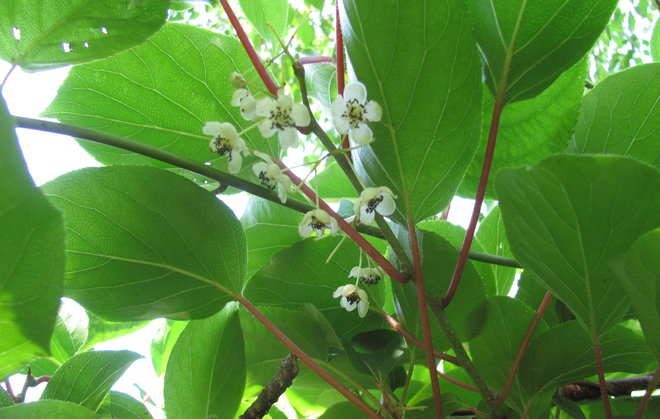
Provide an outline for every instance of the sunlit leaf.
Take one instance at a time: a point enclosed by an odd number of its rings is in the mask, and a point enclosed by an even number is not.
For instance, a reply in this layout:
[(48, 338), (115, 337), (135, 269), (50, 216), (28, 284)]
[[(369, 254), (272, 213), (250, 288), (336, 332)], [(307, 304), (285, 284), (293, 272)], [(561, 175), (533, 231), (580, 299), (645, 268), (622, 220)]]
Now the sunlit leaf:
[(101, 415), (109, 415), (113, 418), (124, 419), (124, 418), (141, 419), (152, 419), (152, 416), (144, 404), (130, 396), (124, 393), (114, 391), (110, 391), (97, 412)]
[(44, 400), (37, 402), (17, 404), (11, 407), (0, 409), (0, 419), (30, 418), (49, 419), (59, 419), (63, 418), (72, 419), (97, 419), (98, 417), (95, 412), (83, 406), (74, 403), (57, 400)]
[(155, 371), (159, 376), (165, 373), (170, 354), (176, 342), (188, 323), (184, 321), (178, 321), (168, 320), (160, 329), (152, 341), (150, 350), (151, 360)]
[(289, 5), (287, 0), (270, 0), (266, 2), (262, 0), (239, 0), (241, 8), (254, 27), (255, 27), (261, 36), (272, 41), (274, 45), (278, 45), (277, 37), (283, 38), (286, 32), (288, 19)]
[[(500, 207), (496, 206), (481, 222), (476, 237), (486, 253), (513, 258), (504, 228)], [(493, 264), (488, 267), (492, 269), (495, 280), (495, 290), (488, 290), (490, 295), (507, 295), (510, 291), (515, 278), (516, 268), (509, 267)]]

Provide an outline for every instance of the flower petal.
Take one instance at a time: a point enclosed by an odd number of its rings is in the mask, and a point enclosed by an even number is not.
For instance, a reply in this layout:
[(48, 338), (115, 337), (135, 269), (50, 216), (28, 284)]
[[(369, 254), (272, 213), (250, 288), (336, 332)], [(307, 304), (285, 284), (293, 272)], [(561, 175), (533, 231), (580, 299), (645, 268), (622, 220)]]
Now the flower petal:
[(228, 123), (224, 122), (226, 123), (220, 123), (219, 130), (219, 135), (224, 138), (228, 139), (233, 142), (238, 136), (237, 132), (235, 128), (232, 124)]
[(220, 135), (220, 131), (221, 123), (216, 121), (209, 121), (203, 126), (202, 131), (205, 135), (209, 135), (215, 137), (219, 136)]
[(342, 296), (342, 294), (344, 286), (339, 286), (334, 292), (332, 296), (333, 298), (337, 298), (341, 296)]
[(346, 107), (346, 103), (345, 99), (341, 96), (339, 94), (333, 101), (331, 105), (331, 114), (333, 118), (341, 118), (341, 117), (344, 112)]
[(246, 120), (252, 120), (256, 118), (256, 100), (251, 96), (247, 96), (242, 99), (240, 105), (240, 110), (242, 117)]
[(230, 152), (229, 156), (231, 157), (228, 161), (228, 169), (231, 174), (235, 174), (239, 172), (241, 170), (242, 162), (242, 157), (240, 153), (237, 149), (236, 151), (235, 149)]
[(269, 119), (265, 119), (259, 123), (258, 126), (260, 133), (261, 134), (263, 138), (268, 138), (272, 136), (276, 131), (272, 126), (272, 124), (270, 120)]
[(271, 113), (276, 107), (276, 101), (273, 99), (268, 97), (266, 98), (262, 98), (256, 101), (255, 111), (258, 116), (270, 117)]
[(360, 209), (360, 222), (367, 225), (373, 223), (375, 216), (375, 211), (374, 211), (367, 212), (368, 205), (363, 205)]
[(369, 305), (368, 301), (364, 300), (362, 300), (357, 303), (358, 313), (359, 317), (361, 318), (365, 317), (368, 311)]
[(337, 221), (333, 218), (331, 218), (330, 221), (330, 225), (331, 235), (334, 236), (338, 233), (339, 229)]
[(383, 192), (381, 194), (382, 198), (383, 198), (381, 202), (377, 205), (376, 210), (379, 214), (386, 216), (391, 215), (394, 211), (396, 207), (396, 204), (392, 196), (389, 193)]
[(250, 96), (250, 94), (248, 90), (244, 89), (238, 89), (233, 92), (230, 104), (233, 106), (238, 106), (241, 104), (241, 100), (245, 97)]
[(291, 111), (291, 116), (293, 120), (296, 125), (301, 127), (305, 127), (309, 126), (311, 120), (310, 115), (307, 109), (303, 105), (299, 104), (293, 104)]
[(337, 117), (339, 118), (333, 118), (333, 124), (335, 128), (339, 133), (339, 134), (344, 135), (348, 133), (350, 127), (349, 125), (349, 121), (343, 118)]
[(256, 176), (259, 176), (261, 173), (266, 171), (268, 166), (268, 164), (264, 162), (259, 162), (257, 163), (256, 163), (252, 166), (253, 172)]
[(356, 303), (349, 303), (346, 297), (343, 297), (342, 299), (342, 303), (345, 302), (344, 306), (343, 304), (342, 306), (349, 312), (354, 311), (357, 305)]
[(299, 235), (304, 238), (308, 237), (312, 234), (313, 230), (308, 221), (303, 220), (303, 221), (300, 225), (299, 223), (298, 229)]
[(366, 87), (360, 82), (352, 82), (345, 85), (344, 96), (345, 100), (348, 101), (355, 99), (360, 103), (364, 103), (366, 101), (367, 95)]
[(349, 277), (359, 278), (358, 277), (360, 271), (360, 267), (358, 266), (355, 267), (354, 266), (350, 272)]
[(287, 199), (288, 189), (287, 185), (286, 185), (282, 182), (278, 182), (278, 196), (281, 202), (285, 203)]
[(281, 146), (286, 149), (290, 147), (293, 148), (297, 147), (299, 144), (299, 138), (298, 133), (296, 129), (292, 127), (288, 127), (278, 133), (279, 141)]
[(373, 101), (369, 101), (365, 108), (365, 117), (370, 121), (376, 122), (381, 120), (382, 114), (382, 108), (377, 102)]
[(351, 128), (350, 133), (351, 139), (358, 145), (365, 145), (372, 141), (373, 135), (371, 130), (366, 124), (362, 124), (356, 128)]

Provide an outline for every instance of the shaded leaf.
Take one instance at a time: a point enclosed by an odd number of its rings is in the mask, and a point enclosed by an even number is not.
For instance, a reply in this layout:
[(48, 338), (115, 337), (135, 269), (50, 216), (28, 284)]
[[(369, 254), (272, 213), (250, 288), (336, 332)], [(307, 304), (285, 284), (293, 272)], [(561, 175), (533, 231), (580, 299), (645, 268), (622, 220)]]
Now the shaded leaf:
[(623, 292), (608, 265), (612, 258), (628, 249), (634, 240), (641, 234), (660, 225), (660, 202), (656, 198), (660, 189), (660, 173), (650, 167), (628, 158), (597, 156), (559, 156), (549, 158), (530, 168), (500, 170), (496, 184), (504, 221), (512, 252), (523, 267), (536, 275), (549, 290), (569, 307), (586, 330), (599, 334), (620, 320), (629, 307), (628, 299), (622, 298)]
[(72, 402), (96, 411), (115, 381), (119, 379), (132, 363), (142, 356), (131, 351), (89, 351), (73, 356), (68, 360), (57, 370), (48, 383), (42, 395), (40, 400), (59, 400)]
[(336, 162), (332, 161), (327, 164), (327, 166), (309, 182), (314, 185), (320, 197), (325, 200), (338, 200), (344, 198), (357, 198), (358, 195), (344, 173)]
[(56, 319), (62, 288), (64, 265), (64, 230), (61, 213), (55, 209), (35, 186), (28, 172), (20, 151), (14, 129), (14, 120), (8, 113), (4, 100), (0, 98), (0, 183), (0, 229), (3, 243), (0, 247), (0, 353), (0, 380), (13, 373), (33, 359), (47, 354)]
[(383, 108), (382, 122), (370, 124), (375, 140), (370, 146), (360, 148), (355, 154), (356, 170), (367, 184), (390, 187), (399, 198), (395, 218), (401, 220), (405, 218), (404, 194), (410, 196), (411, 216), (415, 222), (437, 213), (448, 205), (473, 158), (480, 135), (481, 115), (481, 80), (478, 56), (466, 9), (463, 2), (447, 1), (403, 1), (391, 0), (365, 1), (345, 0), (342, 21), (344, 38), (351, 65), (356, 77), (367, 87), (369, 98), (378, 102)]
[(27, 70), (44, 70), (71, 64), (78, 64), (106, 57), (140, 44), (159, 30), (165, 21), (167, 14), (168, 0), (115, 0), (110, 2), (102, 0), (76, 0), (63, 2), (56, 0), (46, 0), (35, 2), (28, 0), (11, 0), (0, 5), (0, 27), (4, 28), (0, 33), (0, 58), (18, 65)]
[(10, 395), (3, 389), (5, 388), (0, 387), (0, 409), (6, 407), (13, 406), (14, 402)]
[(316, 63), (305, 66), (305, 78), (309, 96), (315, 99), (316, 101), (325, 111), (330, 112), (332, 100), (337, 96), (336, 71), (336, 65), (331, 63)]
[[(475, 237), (479, 242), (486, 253), (513, 258), (504, 228), (500, 207), (496, 205), (481, 222)], [(508, 267), (494, 264), (490, 264), (489, 267), (493, 272), (495, 289), (487, 289), (489, 295), (508, 295), (514, 282), (516, 273), (516, 268)]]
[(120, 419), (152, 419), (152, 416), (144, 404), (130, 396), (124, 393), (114, 391), (110, 391), (107, 397), (99, 408), (98, 413), (101, 415), (108, 415), (113, 418)]
[(161, 375), (165, 373), (170, 354), (178, 338), (186, 327), (189, 322), (181, 321), (166, 320), (168, 321), (161, 327), (152, 341), (150, 351), (152, 364), (157, 375)]
[(191, 321), (180, 336), (171, 353), (165, 376), (165, 411), (168, 417), (184, 417), (192, 419), (204, 419), (215, 414), (219, 417), (233, 417), (239, 406), (245, 383), (245, 357), (243, 337), (236, 304), (231, 304), (213, 316), (203, 320)]
[(83, 406), (74, 403), (57, 400), (43, 400), (38, 402), (25, 403), (18, 404), (11, 407), (0, 409), (0, 419), (30, 418), (47, 419), (59, 419), (63, 418), (72, 419), (97, 419), (98, 417), (95, 412)]
[(66, 174), (42, 186), (52, 201), (64, 211), (67, 225), (67, 262), (65, 288), (66, 295), (104, 318), (121, 321), (159, 318), (186, 319), (206, 317), (218, 311), (231, 299), (227, 292), (240, 293), (245, 277), (245, 237), (240, 225), (231, 211), (212, 195), (183, 178), (163, 170), (147, 167), (114, 166), (84, 169)]
[(289, 5), (287, 0), (270, 0), (267, 2), (260, 0), (239, 0), (241, 8), (250, 22), (257, 30), (261, 36), (272, 41), (274, 45), (278, 45), (278, 42), (272, 31), (281, 38), (285, 35), (287, 28)]

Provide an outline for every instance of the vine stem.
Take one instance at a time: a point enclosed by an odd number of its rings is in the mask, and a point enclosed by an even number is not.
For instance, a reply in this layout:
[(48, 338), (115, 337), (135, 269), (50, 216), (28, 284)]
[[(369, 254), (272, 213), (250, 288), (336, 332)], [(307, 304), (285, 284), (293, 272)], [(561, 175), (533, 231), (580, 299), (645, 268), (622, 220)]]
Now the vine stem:
[(219, 0), (232, 25), (238, 37), (250, 59), (254, 67), (258, 73), (267, 89), (272, 95), (277, 96), (278, 88), (266, 69), (238, 20), (227, 0)]
[(407, 221), (410, 239), (416, 288), (421, 322), (424, 339), (424, 351), (426, 355), (433, 395), (433, 399), (436, 418), (444, 418), (443, 405), (439, 383), (437, 377), (437, 368), (434, 355), (432, 337), (428, 315), (427, 304), (423, 280), (423, 276), (419, 246), (417, 239), (416, 228), (412, 219), (410, 210), (409, 199), (406, 199), (406, 209), (408, 214)]
[(292, 181), (312, 202), (318, 202), (320, 208), (326, 212), (337, 221), (339, 227), (375, 262), (395, 281), (401, 283), (407, 282), (406, 278), (377, 250), (347, 222), (340, 216), (323, 200), (319, 198), (315, 192), (304, 183), (278, 159), (274, 159), (274, 161)]
[(372, 418), (376, 418), (381, 419), (380, 415), (355, 394), (347, 388), (340, 382), (326, 371), (298, 346), (247, 299), (240, 295), (231, 295), (242, 305), (249, 311), (276, 337), (297, 357), (302, 361), (313, 371), (345, 397), (363, 412)]
[(636, 411), (635, 415), (635, 419), (642, 419), (644, 412), (650, 401), (652, 394), (656, 388), (660, 379), (660, 364), (658, 366), (653, 374), (653, 377), (648, 384), (646, 391)]
[[(341, 26), (341, 21), (339, 9), (339, 0), (336, 0), (335, 14), (336, 52), (337, 61), (336, 62), (337, 86), (338, 90), (338, 94), (343, 96), (345, 85), (345, 62), (344, 49), (343, 34)], [(341, 137), (341, 148), (346, 150), (350, 149), (350, 144), (348, 135), (344, 134)], [(350, 160), (352, 160), (350, 154), (346, 157)]]
[(330, 57), (324, 56), (310, 56), (306, 57), (303, 57), (295, 61), (299, 65), (303, 65), (319, 63), (330, 63), (335, 64), (334, 60)]
[(504, 89), (499, 89), (495, 101), (485, 155), (474, 205), (469, 225), (465, 235), (463, 243), (461, 247), (458, 260), (448, 289), (442, 301), (444, 307), (448, 306), (456, 292), (460, 282), (474, 236), (486, 190), (493, 158), (499, 126), (499, 124), (504, 106)]
[(552, 298), (552, 294), (547, 291), (544, 297), (536, 312), (519, 348), (510, 369), (503, 389), (501, 394), (493, 403), (494, 406), (501, 404), (506, 400), (513, 384), (517, 371), (534, 332)]
[(594, 348), (594, 353), (597, 369), (598, 378), (601, 396), (603, 403), (604, 411), (606, 419), (613, 419), (609, 398), (609, 394), (607, 388), (607, 383), (605, 379), (604, 372), (604, 368), (603, 364), (601, 347), (600, 342), (598, 337), (594, 331), (592, 334), (592, 341)]

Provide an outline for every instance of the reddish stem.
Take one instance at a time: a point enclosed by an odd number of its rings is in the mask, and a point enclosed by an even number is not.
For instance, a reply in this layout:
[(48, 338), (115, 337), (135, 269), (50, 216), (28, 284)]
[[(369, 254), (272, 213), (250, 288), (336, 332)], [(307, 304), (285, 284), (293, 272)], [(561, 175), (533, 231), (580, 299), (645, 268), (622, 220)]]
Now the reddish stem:
[(277, 96), (278, 88), (277, 86), (270, 76), (267, 70), (261, 61), (257, 53), (239, 22), (233, 11), (227, 1), (228, 0), (219, 0), (230, 21), (236, 33), (251, 61), (254, 67), (257, 71), (267, 89), (272, 95)]
[(525, 335), (510, 369), (502, 392), (499, 398), (494, 401), (492, 405), (496, 406), (504, 402), (508, 396), (521, 361), (523, 357), (535, 330), (550, 302), (552, 297), (550, 292), (547, 291)]
[[(341, 22), (339, 10), (339, 0), (337, 0), (336, 3), (335, 13), (336, 45), (336, 51), (337, 61), (336, 66), (337, 80), (338, 94), (343, 96), (345, 85), (345, 63), (344, 50), (343, 35), (341, 26)], [(346, 149), (350, 149), (349, 137), (346, 135), (341, 135), (341, 148)], [(352, 156), (348, 154), (348, 158), (352, 161)]]
[(297, 64), (302, 65), (320, 63), (330, 63), (334, 64), (334, 60), (330, 57), (324, 56), (309, 56), (307, 57), (303, 57), (297, 60)]
[(647, 386), (646, 391), (641, 401), (635, 414), (635, 419), (642, 419), (645, 410), (650, 401), (650, 399), (657, 386), (660, 379), (660, 366), (658, 366), (655, 371), (652, 378)]
[(451, 281), (450, 285), (442, 301), (444, 308), (448, 306), (456, 292), (460, 282), (470, 249), (472, 243), (485, 193), (493, 158), (501, 115), (504, 108), (504, 94), (498, 93), (496, 97), (485, 156), (472, 214), (468, 228), (466, 232), (459, 256)]
[[(417, 339), (398, 322), (391, 316), (385, 312), (381, 312), (381, 316), (398, 332), (408, 341), (419, 348), (424, 349), (424, 344)], [(460, 366), (460, 364), (457, 358), (434, 350), (433, 353), (436, 358), (444, 360), (449, 362), (455, 365)]]
[(46, 383), (49, 382), (52, 377), (50, 376), (41, 376), (37, 378), (36, 377), (35, 384), (36, 385), (46, 382)]
[(235, 298), (249, 311), (275, 336), (293, 353), (313, 371), (332, 386), (345, 397), (363, 412), (372, 418), (380, 419), (382, 417), (355, 394), (347, 388), (315, 362), (314, 360), (292, 341), (285, 334), (248, 300), (241, 296), (236, 294)]
[(442, 398), (441, 397), (439, 383), (437, 379), (437, 367), (435, 361), (433, 345), (424, 287), (420, 253), (417, 239), (415, 225), (410, 215), (408, 218), (408, 226), (412, 253), (415, 276), (415, 282), (421, 322), (424, 338), (424, 346), (433, 394), (433, 398), (436, 418), (440, 418), (444, 417), (443, 412)]
[(316, 193), (309, 188), (306, 184), (284, 165), (282, 161), (274, 158), (274, 161), (303, 193), (313, 202), (318, 202), (320, 208), (325, 211), (337, 221), (339, 227), (352, 239), (356, 242), (365, 253), (376, 263), (395, 281), (401, 283), (407, 283), (406, 278), (377, 250), (349, 224), (340, 216), (324, 201), (317, 197)]
[(14, 402), (14, 403), (18, 403), (18, 399), (15, 395), (12, 388), (9, 380), (7, 378), (4, 382), (6, 389), (7, 392)]
[(598, 378), (601, 396), (603, 402), (604, 410), (605, 415), (606, 419), (613, 419), (607, 386), (607, 383), (605, 379), (604, 372), (604, 368), (602, 360), (602, 355), (601, 348), (598, 336), (593, 332), (592, 339), (592, 343), (593, 341), (595, 359), (597, 368)]

